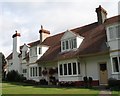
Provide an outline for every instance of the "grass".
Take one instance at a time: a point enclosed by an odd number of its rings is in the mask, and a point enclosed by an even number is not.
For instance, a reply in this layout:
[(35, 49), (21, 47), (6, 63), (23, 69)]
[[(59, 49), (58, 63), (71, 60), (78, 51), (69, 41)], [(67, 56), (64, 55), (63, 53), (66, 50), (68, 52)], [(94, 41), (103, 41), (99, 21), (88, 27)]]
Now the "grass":
[[(52, 88), (48, 87), (44, 87), (27, 85), (24, 83), (13, 83), (15, 82), (11, 83), (5, 83), (4, 81), (3, 85), (2, 90), (3, 95), (1, 96), (9, 96), (6, 94), (51, 94), (51, 96), (52, 96), (52, 94), (72, 94), (69, 96), (85, 96), (89, 94), (91, 96), (98, 96), (99, 92), (98, 90), (92, 89), (78, 88), (63, 88), (59, 87), (57, 88), (53, 87), (55, 88), (51, 87)], [(55, 95), (58, 96), (60, 95)]]

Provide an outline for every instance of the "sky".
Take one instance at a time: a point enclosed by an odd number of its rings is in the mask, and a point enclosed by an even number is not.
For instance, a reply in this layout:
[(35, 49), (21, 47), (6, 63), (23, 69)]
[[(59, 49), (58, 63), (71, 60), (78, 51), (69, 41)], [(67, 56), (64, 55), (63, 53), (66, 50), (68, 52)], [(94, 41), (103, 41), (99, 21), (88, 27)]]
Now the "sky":
[(108, 18), (113, 16), (118, 15), (118, 1), (120, 0), (99, 0), (99, 3), (98, 0), (27, 0), (24, 2), (25, 0), (1, 0), (0, 3), (0, 52), (1, 52), (7, 57), (12, 51), (12, 45), (13, 43), (12, 36), (15, 32), (16, 29), (21, 35), (20, 40), (20, 44), (22, 45), (25, 43), (33, 42), (34, 41), (39, 40), (39, 34), (40, 26), (43, 25), (43, 28), (50, 31), (51, 35), (57, 34), (65, 31), (68, 29), (72, 29), (78, 27), (98, 21), (97, 20), (97, 15), (95, 11), (96, 8), (100, 5), (106, 10), (108, 14), (107, 16)]

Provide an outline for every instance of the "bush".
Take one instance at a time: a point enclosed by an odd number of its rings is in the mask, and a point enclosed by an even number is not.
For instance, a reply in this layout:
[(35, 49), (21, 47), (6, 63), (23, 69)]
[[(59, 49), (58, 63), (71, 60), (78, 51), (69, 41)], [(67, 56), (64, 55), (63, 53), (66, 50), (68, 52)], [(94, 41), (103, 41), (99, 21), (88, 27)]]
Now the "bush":
[(9, 72), (8, 72), (6, 80), (8, 81), (15, 82), (21, 82), (25, 80), (26, 80), (26, 78), (19, 74), (17, 71), (13, 70)]
[(37, 82), (33, 80), (25, 80), (24, 83), (32, 84), (33, 85), (37, 85)]
[(92, 85), (93, 80), (92, 77), (89, 77), (88, 81), (89, 83), (89, 87), (93, 86)]
[(85, 87), (88, 87), (88, 79), (86, 75), (85, 77), (83, 77)]
[(108, 83), (109, 87), (114, 87), (119, 86), (119, 81), (117, 79), (113, 78), (109, 78)]
[(48, 83), (45, 79), (41, 79), (39, 82), (40, 85), (48, 85)]

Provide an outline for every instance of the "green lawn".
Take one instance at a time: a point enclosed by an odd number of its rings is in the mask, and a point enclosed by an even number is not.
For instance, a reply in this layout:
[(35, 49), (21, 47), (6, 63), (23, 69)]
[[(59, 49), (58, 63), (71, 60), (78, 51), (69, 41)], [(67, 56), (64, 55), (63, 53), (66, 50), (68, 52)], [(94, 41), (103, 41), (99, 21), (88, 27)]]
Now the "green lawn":
[[(29, 86), (25, 84), (21, 83), (3, 83), (2, 90), (3, 96), (8, 96), (5, 94), (73, 94), (69, 96), (77, 96), (75, 95), (79, 96), (83, 96), (83, 94), (90, 94), (90, 96), (98, 96), (99, 92), (100, 91), (92, 89), (78, 88), (52, 88), (46, 87), (34, 86), (30, 86), (29, 84)], [(58, 96), (60, 95), (55, 95)], [(77, 95), (78, 94), (80, 95)]]

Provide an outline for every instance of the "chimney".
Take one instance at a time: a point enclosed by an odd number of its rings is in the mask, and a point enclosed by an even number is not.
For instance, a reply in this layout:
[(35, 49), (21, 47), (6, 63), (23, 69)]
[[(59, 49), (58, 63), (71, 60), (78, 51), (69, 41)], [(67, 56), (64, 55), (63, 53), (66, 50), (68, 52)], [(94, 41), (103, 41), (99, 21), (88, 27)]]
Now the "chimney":
[(13, 40), (13, 52), (18, 52), (19, 53), (20, 49), (19, 51), (20, 43), (20, 39), (19, 41), (21, 34), (20, 36), (20, 32), (19, 34), (16, 30), (15, 32), (17, 32), (12, 36)]
[(20, 53), (20, 35), (21, 37), (20, 32), (19, 34), (16, 30), (15, 32), (17, 32), (12, 36), (13, 40), (13, 52), (12, 56), (13, 54), (12, 59), (13, 64), (12, 67), (13, 69), (11, 70), (15, 70), (19, 72), (20, 73), (21, 72), (20, 61), (19, 57), (18, 56)]
[(107, 11), (101, 7), (101, 6), (100, 4), (98, 8), (96, 8), (97, 17), (99, 25), (100, 24), (104, 23), (105, 19), (106, 21), (107, 15)]
[(39, 30), (40, 36), (40, 43), (42, 43), (46, 38), (50, 36), (50, 31), (43, 29), (43, 26), (41, 24), (41, 29)]

